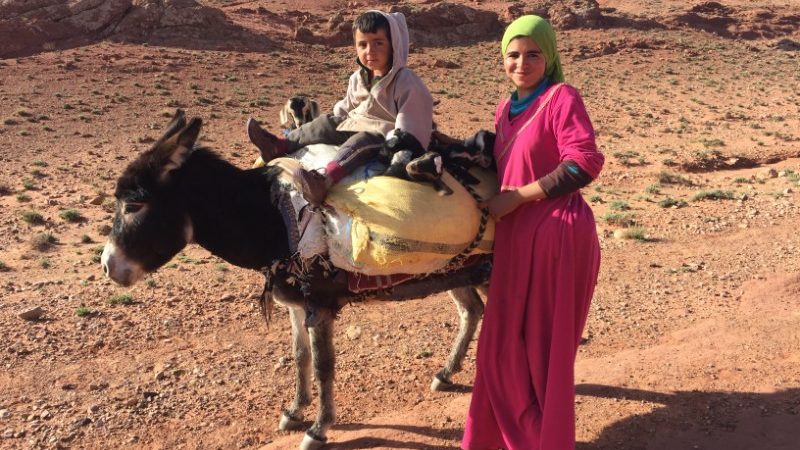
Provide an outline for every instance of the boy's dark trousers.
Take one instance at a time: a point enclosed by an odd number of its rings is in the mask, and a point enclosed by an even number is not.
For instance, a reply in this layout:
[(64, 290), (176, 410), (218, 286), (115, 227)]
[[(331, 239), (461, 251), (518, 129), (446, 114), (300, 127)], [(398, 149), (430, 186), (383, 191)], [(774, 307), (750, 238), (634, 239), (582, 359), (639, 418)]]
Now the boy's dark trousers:
[(289, 132), (286, 138), (288, 145), (289, 152), (293, 152), (308, 145), (321, 144), (338, 145), (339, 149), (336, 156), (326, 168), (333, 181), (337, 181), (377, 156), (385, 140), (383, 135), (373, 132), (359, 132), (339, 131), (335, 128), (347, 117), (338, 117), (331, 114), (325, 114)]

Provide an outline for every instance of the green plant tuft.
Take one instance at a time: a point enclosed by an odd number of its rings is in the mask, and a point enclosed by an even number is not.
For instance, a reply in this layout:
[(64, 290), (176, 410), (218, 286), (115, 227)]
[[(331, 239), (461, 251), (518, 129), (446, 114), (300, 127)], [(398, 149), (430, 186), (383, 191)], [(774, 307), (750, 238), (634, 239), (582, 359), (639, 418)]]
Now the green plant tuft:
[(65, 221), (75, 223), (84, 220), (84, 218), (81, 213), (74, 209), (67, 209), (63, 210), (59, 213), (59, 217)]
[(692, 199), (693, 201), (708, 200), (725, 200), (734, 199), (734, 193), (731, 191), (716, 190), (708, 191), (703, 191), (697, 192)]
[(129, 294), (121, 294), (110, 297), (106, 302), (111, 305), (131, 305), (136, 303), (133, 297)]
[(40, 225), (45, 223), (45, 219), (44, 219), (43, 215), (38, 212), (34, 211), (24, 211), (21, 215), (22, 220), (27, 223), (34, 225)]
[(75, 310), (75, 314), (79, 317), (85, 317), (93, 315), (96, 312), (90, 308), (86, 306), (80, 306)]

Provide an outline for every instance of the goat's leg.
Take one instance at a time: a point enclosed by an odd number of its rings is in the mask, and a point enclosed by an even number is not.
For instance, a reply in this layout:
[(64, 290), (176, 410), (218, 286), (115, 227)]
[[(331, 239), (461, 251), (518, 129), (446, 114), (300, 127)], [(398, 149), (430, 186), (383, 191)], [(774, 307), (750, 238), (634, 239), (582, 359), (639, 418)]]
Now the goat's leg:
[(289, 308), (292, 330), (292, 341), (294, 353), (296, 374), (296, 386), (295, 397), (290, 407), (282, 412), (279, 424), (279, 430), (285, 431), (301, 428), (303, 419), (303, 409), (311, 403), (311, 361), (312, 357), (308, 330), (304, 324), (306, 315), (303, 307), (290, 306)]
[(315, 311), (316, 319), (313, 326), (308, 329), (310, 335), (314, 370), (320, 401), (319, 409), (317, 418), (313, 425), (308, 429), (300, 446), (300, 450), (314, 450), (323, 446), (327, 440), (326, 433), (335, 420), (334, 388), (335, 366), (335, 351), (333, 339), (334, 314), (331, 310), (319, 309)]
[(475, 288), (471, 287), (454, 288), (448, 292), (456, 305), (459, 315), (459, 326), (458, 333), (453, 343), (452, 349), (444, 367), (435, 375), (431, 385), (431, 391), (446, 391), (452, 387), (451, 376), (461, 370), (461, 365), (474, 335), (483, 312), (484, 306), (482, 301)]

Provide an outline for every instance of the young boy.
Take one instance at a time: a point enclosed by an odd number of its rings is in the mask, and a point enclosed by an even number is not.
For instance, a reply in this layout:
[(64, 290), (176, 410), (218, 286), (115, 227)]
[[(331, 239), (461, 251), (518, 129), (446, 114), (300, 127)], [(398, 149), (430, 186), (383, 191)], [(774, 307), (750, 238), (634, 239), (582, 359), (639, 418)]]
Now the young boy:
[(303, 170), (295, 174), (296, 184), (310, 204), (319, 205), (324, 201), (329, 187), (377, 155), (386, 138), (396, 130), (401, 129), (413, 135), (425, 149), (429, 145), (433, 124), (432, 113), (433, 101), (429, 91), (421, 79), (410, 69), (406, 67), (409, 48), (408, 28), (403, 14), (369, 11), (359, 16), (353, 23), (354, 41), (359, 68), (351, 75), (345, 97), (335, 104), (332, 114), (324, 115), (290, 132), (285, 139), (279, 138), (264, 130), (251, 118), (247, 125), (249, 139), (259, 148), (264, 162), (308, 145), (322, 143), (340, 146), (337, 156), (326, 167), (323, 173)]

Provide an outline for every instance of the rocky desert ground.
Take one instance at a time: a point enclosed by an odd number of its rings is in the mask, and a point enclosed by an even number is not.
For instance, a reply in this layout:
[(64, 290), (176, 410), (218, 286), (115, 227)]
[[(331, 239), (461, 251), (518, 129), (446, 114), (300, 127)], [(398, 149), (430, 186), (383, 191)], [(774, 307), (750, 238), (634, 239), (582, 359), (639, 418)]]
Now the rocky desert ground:
[[(410, 65), (427, 82), (436, 99), (435, 118), (444, 132), (462, 137), (492, 125), (494, 105), (510, 91), (502, 73), (497, 41), (504, 25), (520, 13), (546, 14), (558, 28), (567, 80), (582, 91), (607, 160), (602, 176), (582, 192), (595, 211), (603, 250), (601, 275), (577, 363), (577, 449), (797, 449), (800, 420), (800, 193), (800, 5), (795, 1), (561, 0), (501, 2), (497, 1), (245, 0), (0, 0), (0, 443), (3, 449), (250, 449), (296, 448), (303, 434), (277, 431), (279, 412), (292, 398), (293, 382), (287, 313), (278, 308), (268, 328), (260, 317), (256, 299), (262, 287), (262, 275), (234, 267), (193, 245), (137, 286), (122, 289), (103, 277), (98, 258), (112, 219), (114, 182), (125, 166), (159, 137), (176, 107), (204, 119), (202, 142), (243, 168), (257, 155), (244, 134), (245, 120), (253, 115), (277, 131), (279, 108), (289, 96), (304, 92), (328, 110), (342, 94), (353, 63), (348, 26), (356, 13), (373, 8), (406, 12), (413, 42)], [(329, 433), (331, 449), (458, 449), (474, 371), (474, 345), (451, 393), (431, 393), (427, 386), (447, 354), (458, 323), (453, 303), (441, 295), (407, 302), (355, 304), (343, 310), (336, 330), (338, 423)]]

